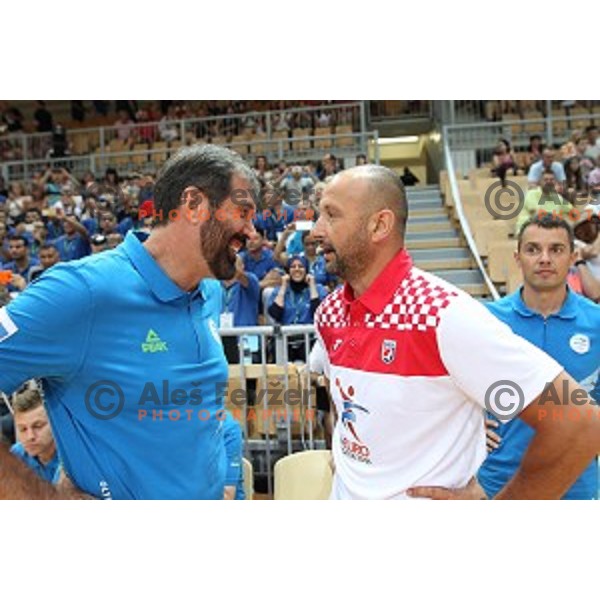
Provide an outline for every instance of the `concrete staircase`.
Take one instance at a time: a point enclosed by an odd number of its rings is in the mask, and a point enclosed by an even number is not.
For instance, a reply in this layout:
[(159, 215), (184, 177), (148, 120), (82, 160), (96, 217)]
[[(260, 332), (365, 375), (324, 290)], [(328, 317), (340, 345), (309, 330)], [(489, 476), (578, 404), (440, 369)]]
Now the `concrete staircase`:
[(462, 289), (477, 298), (482, 298), (490, 294), (480, 274), (461, 234), (454, 226), (444, 207), (438, 186), (422, 187), (408, 188), (409, 215), (406, 239), (406, 245), (417, 267), (429, 271)]

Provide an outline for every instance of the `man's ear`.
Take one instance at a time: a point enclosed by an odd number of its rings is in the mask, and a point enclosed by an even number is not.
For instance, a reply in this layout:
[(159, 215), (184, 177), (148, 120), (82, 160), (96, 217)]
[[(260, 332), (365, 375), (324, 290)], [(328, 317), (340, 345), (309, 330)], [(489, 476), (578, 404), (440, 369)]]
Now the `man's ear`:
[(186, 216), (187, 221), (195, 225), (210, 219), (210, 214), (208, 196), (201, 190), (194, 186), (188, 186), (183, 191), (181, 197), (181, 212)]
[(390, 209), (385, 209), (379, 211), (372, 216), (372, 219), (369, 227), (372, 238), (372, 240), (376, 242), (381, 241), (388, 237), (391, 233), (395, 226), (395, 215)]
[(198, 209), (204, 201), (208, 202), (208, 198), (205, 193), (198, 188), (194, 186), (188, 186), (183, 190), (182, 195), (182, 208), (193, 211)]

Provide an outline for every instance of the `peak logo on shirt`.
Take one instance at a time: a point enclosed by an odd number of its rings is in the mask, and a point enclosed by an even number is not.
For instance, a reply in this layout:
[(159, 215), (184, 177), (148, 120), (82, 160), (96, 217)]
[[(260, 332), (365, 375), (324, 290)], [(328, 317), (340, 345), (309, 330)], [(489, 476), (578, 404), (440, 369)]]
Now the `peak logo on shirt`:
[(150, 329), (146, 337), (146, 341), (141, 344), (142, 350), (145, 353), (167, 352), (168, 350), (166, 342), (162, 341), (158, 335), (154, 330)]

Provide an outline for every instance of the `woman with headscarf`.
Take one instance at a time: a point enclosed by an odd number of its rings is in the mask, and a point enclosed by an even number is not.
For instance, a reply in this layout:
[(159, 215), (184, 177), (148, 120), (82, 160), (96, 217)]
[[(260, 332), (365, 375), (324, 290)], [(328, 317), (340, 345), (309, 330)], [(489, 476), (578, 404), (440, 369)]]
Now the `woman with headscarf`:
[[(312, 324), (317, 307), (327, 294), (327, 290), (321, 285), (316, 283), (314, 276), (308, 272), (308, 263), (305, 257), (298, 255), (294, 255), (287, 261), (287, 273), (282, 278), (281, 286), (274, 289), (269, 300), (268, 313), (276, 322), (283, 325)], [(306, 361), (303, 335), (298, 339), (288, 338), (288, 359)]]

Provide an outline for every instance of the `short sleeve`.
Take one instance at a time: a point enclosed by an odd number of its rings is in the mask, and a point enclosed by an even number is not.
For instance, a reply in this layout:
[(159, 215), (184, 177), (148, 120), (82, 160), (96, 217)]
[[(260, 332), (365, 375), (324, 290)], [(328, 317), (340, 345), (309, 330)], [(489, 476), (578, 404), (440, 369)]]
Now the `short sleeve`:
[(562, 366), (538, 348), (513, 332), (510, 328), (495, 317), (482, 305), (469, 297), (460, 297), (455, 299), (440, 315), (440, 322), (437, 329), (438, 345), (443, 362), (456, 384), (467, 396), (487, 410), (486, 395), (493, 397), (493, 390), (509, 387), (522, 391), (521, 409), (509, 417), (514, 417), (540, 395), (548, 382), (552, 381), (564, 370)]
[(320, 333), (317, 327), (315, 327), (316, 341), (309, 356), (309, 368), (311, 372), (323, 373), (330, 380), (330, 363), (326, 348)]
[(57, 265), (36, 280), (10, 304), (0, 310), (0, 390), (10, 394), (26, 380), (37, 377), (66, 379), (76, 373), (83, 359), (91, 325), (92, 299), (90, 291), (83, 277), (74, 269), (67, 266)]

